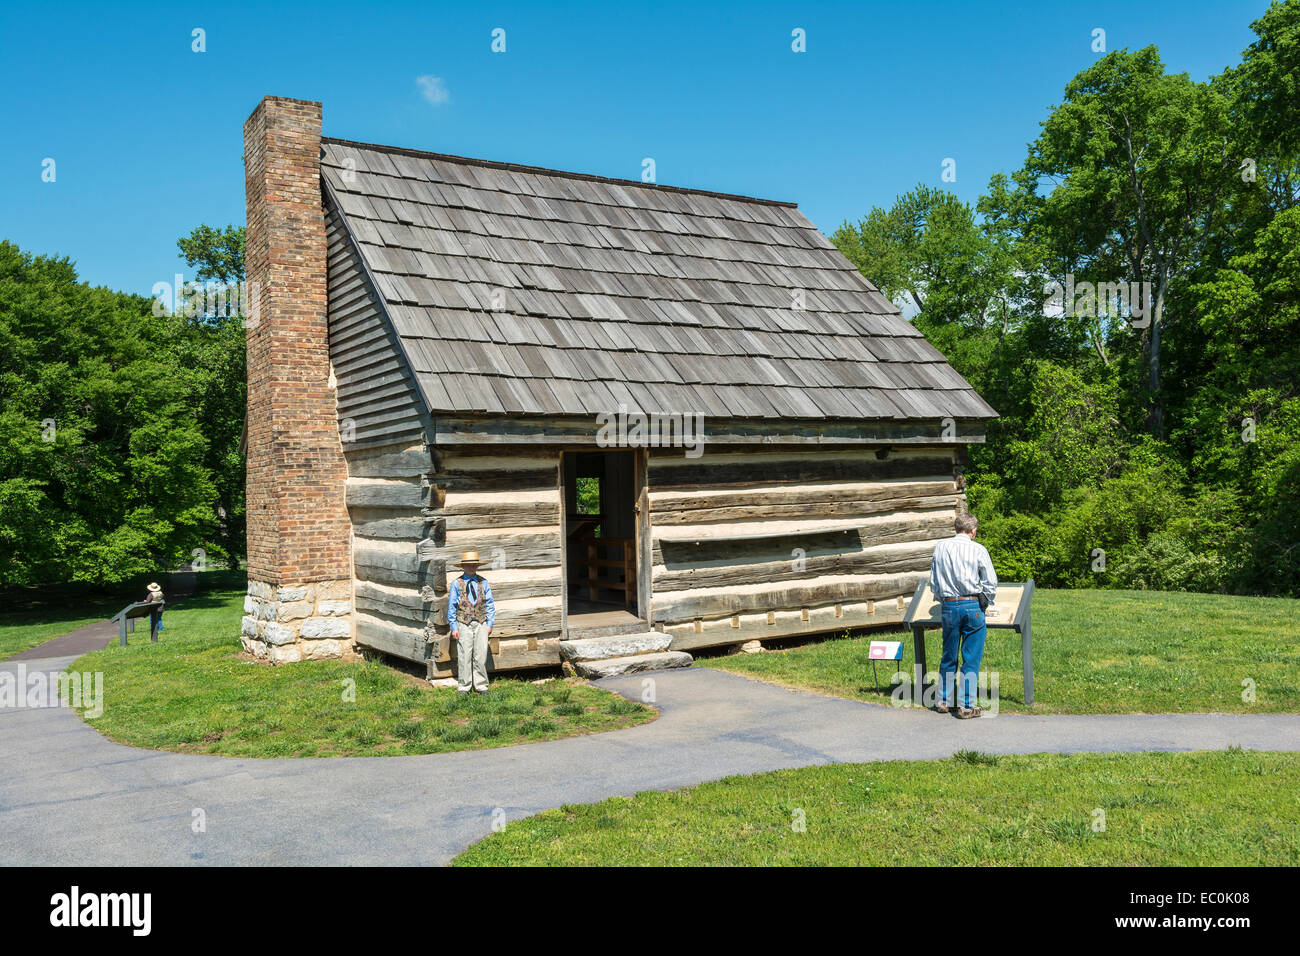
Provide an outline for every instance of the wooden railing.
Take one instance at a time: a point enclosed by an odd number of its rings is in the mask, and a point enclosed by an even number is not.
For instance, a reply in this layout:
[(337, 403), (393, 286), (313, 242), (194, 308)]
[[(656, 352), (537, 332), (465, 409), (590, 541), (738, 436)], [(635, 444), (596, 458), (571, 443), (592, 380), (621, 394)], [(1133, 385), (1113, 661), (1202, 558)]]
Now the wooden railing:
[[(623, 596), (625, 608), (633, 610), (636, 602), (635, 540), (630, 538), (606, 537), (596, 537), (590, 529), (585, 529), (577, 538), (577, 544), (585, 550), (585, 558), (577, 558), (575, 562), (586, 570), (586, 577), (574, 577), (569, 580), (572, 587), (588, 589), (589, 599), (598, 602), (600, 590), (620, 592)], [(612, 575), (602, 576), (601, 570), (621, 572), (621, 580)], [(620, 549), (619, 557), (612, 557), (608, 550), (612, 548)]]

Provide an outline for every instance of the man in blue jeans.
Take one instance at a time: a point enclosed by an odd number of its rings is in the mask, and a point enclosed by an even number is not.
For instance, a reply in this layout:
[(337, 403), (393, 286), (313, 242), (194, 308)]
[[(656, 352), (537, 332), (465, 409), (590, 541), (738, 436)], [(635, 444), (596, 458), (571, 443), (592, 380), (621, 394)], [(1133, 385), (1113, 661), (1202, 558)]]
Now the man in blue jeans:
[(933, 554), (930, 578), (930, 590), (942, 606), (943, 650), (939, 670), (939, 697), (935, 709), (937, 713), (948, 714), (956, 704), (953, 686), (957, 671), (959, 650), (961, 659), (960, 704), (957, 708), (957, 716), (963, 719), (982, 716), (983, 711), (976, 703), (976, 683), (987, 635), (984, 607), (995, 602), (997, 579), (988, 551), (974, 540), (977, 534), (978, 521), (972, 514), (964, 513), (956, 516), (954, 537), (937, 543)]

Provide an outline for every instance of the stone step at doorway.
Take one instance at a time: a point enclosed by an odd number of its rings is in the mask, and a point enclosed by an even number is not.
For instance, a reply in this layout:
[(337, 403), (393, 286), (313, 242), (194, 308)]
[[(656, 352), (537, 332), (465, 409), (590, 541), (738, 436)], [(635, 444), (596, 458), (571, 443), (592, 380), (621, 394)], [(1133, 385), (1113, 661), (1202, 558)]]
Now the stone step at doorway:
[(687, 652), (670, 650), (671, 637), (663, 632), (643, 630), (639, 632), (596, 636), (572, 636), (567, 640), (561, 641), (559, 647), (562, 660), (580, 676), (590, 679), (644, 671), (691, 666), (694, 658)]

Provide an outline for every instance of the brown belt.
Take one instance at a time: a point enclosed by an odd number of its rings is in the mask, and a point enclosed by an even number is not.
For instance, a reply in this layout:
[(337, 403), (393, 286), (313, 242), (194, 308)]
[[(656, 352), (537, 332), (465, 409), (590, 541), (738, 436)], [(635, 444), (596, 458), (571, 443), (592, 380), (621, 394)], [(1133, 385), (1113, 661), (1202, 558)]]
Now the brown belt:
[(950, 597), (945, 597), (941, 600), (945, 602), (964, 600), (978, 600), (977, 595), (964, 595), (966, 596)]

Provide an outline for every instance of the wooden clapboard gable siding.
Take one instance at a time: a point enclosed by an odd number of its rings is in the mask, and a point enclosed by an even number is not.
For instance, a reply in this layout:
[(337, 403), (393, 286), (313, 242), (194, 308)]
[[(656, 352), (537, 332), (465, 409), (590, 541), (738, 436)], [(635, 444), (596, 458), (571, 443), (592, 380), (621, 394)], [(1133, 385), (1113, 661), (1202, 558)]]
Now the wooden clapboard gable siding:
[(335, 210), (327, 205), (327, 278), (330, 358), (336, 382), (337, 413), (345, 449), (419, 442), (427, 431), (427, 417), (421, 397), (398, 341), (352, 241)]

